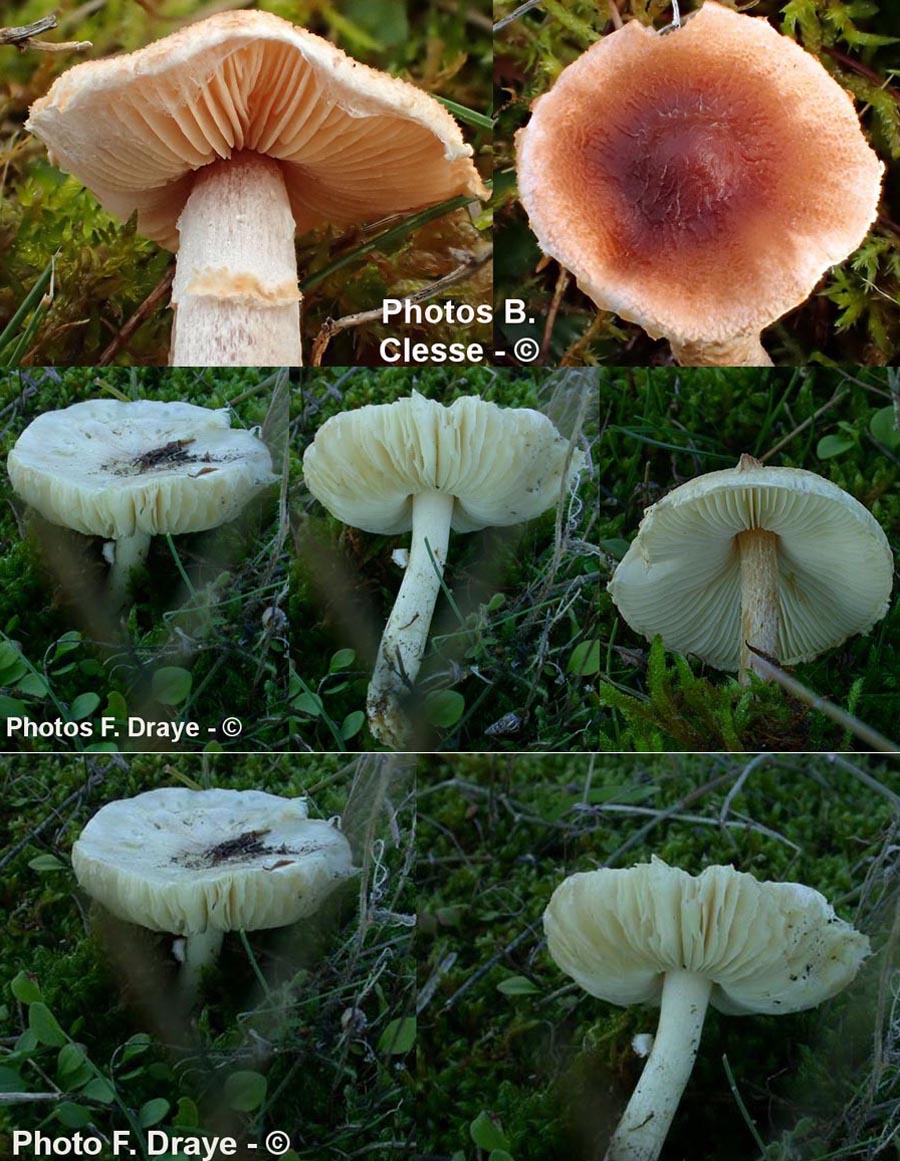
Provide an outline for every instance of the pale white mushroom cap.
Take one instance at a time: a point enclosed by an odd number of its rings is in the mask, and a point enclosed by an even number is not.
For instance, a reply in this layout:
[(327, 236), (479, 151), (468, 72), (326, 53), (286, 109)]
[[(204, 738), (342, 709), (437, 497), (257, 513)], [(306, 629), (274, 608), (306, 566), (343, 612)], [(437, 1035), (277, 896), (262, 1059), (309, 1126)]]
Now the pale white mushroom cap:
[(7, 467), (14, 490), (49, 521), (87, 534), (119, 539), (137, 534), (177, 534), (207, 530), (233, 519), (255, 494), (275, 479), (270, 455), (263, 441), (250, 431), (230, 428), (230, 413), (179, 402), (101, 400), (83, 402), (40, 415), (27, 427), (8, 456)]
[(328, 821), (308, 818), (305, 798), (289, 799), (259, 791), (211, 790), (195, 791), (184, 788), (164, 788), (106, 804), (87, 824), (72, 849), (73, 870), (81, 887), (116, 916), (149, 929), (186, 935), (212, 930), (254, 930), (288, 925), (314, 913), (342, 881), (354, 873), (351, 849), (344, 835)]
[(748, 471), (740, 467), (703, 475), (680, 486), (646, 510), (639, 531), (607, 587), (620, 613), (633, 629), (650, 639), (659, 634), (668, 649), (696, 655), (718, 669), (739, 669), (741, 636), (739, 533), (755, 529), (777, 534), (778, 592), (781, 613), (778, 637), (778, 658), (787, 665), (807, 661), (856, 633), (865, 633), (887, 613), (893, 578), (893, 557), (884, 531), (869, 511), (853, 497), (817, 474), (799, 469), (763, 467)]
[(411, 528), (413, 495), (430, 490), (455, 496), (451, 528), (462, 533), (493, 526), (507, 526), (530, 520), (556, 503), (562, 489), (573, 480), (584, 465), (584, 453), (574, 448), (566, 474), (569, 443), (546, 416), (530, 408), (502, 408), (477, 396), (462, 396), (447, 406), (416, 393), (390, 404), (370, 405), (336, 415), (324, 423), (304, 455), (304, 475), (311, 493), (335, 516), (348, 525), (373, 533), (393, 535)]
[(125, 221), (137, 210), (140, 233), (173, 250), (178, 248), (177, 220), (191, 189), (195, 170), (245, 149), (279, 160), (299, 233), (325, 223), (347, 225), (442, 201), (455, 195), (487, 196), (455, 120), (436, 100), (413, 85), (360, 64), (323, 39), (265, 11), (221, 12), (128, 55), (78, 64), (59, 77), (47, 95), (33, 104), (27, 127), (46, 143), (52, 162), (88, 186), (107, 210)]
[(812, 1008), (843, 990), (853, 979), (870, 950), (868, 938), (838, 917), (823, 895), (801, 883), (763, 882), (730, 866), (713, 865), (695, 877), (654, 857), (651, 862), (626, 869), (605, 869), (572, 875), (557, 887), (543, 916), (549, 952), (559, 967), (590, 994), (615, 1005), (659, 1004), (666, 972), (687, 971), (708, 978), (713, 984), (710, 1003), (722, 1012), (733, 1014), (782, 1014)]

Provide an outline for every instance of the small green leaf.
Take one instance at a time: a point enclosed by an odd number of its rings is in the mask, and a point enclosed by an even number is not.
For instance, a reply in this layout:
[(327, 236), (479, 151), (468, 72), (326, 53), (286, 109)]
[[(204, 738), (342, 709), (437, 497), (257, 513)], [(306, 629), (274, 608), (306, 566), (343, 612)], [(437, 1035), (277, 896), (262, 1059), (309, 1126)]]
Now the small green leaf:
[(0, 719), (6, 719), (12, 717), (19, 717), (28, 718), (28, 713), (27, 708), (23, 702), (5, 695), (0, 695)]
[(349, 740), (356, 736), (360, 731), (365, 722), (365, 712), (357, 710), (352, 712), (346, 716), (341, 726), (341, 735), (344, 740)]
[(508, 996), (527, 995), (538, 993), (540, 990), (533, 982), (526, 977), (518, 975), (510, 977), (500, 982), (497, 986), (497, 990)]
[(156, 1098), (148, 1101), (141, 1107), (138, 1117), (140, 1125), (144, 1128), (151, 1127), (160, 1123), (168, 1114), (170, 1107), (169, 1101), (163, 1098)]
[(39, 674), (29, 672), (15, 683), (16, 690), (24, 695), (41, 698), (46, 696), (49, 692), (49, 687), (47, 681)]
[(40, 873), (54, 872), (66, 869), (66, 864), (51, 854), (41, 854), (30, 860), (28, 866), (32, 869)]
[(336, 651), (330, 660), (329, 671), (333, 673), (350, 668), (354, 663), (356, 656), (355, 650), (347, 648)]
[(0, 641), (0, 671), (7, 669), (17, 664), (22, 660), (20, 650), (9, 640), (4, 639)]
[(594, 639), (581, 642), (574, 648), (568, 662), (567, 669), (570, 674), (583, 677), (595, 675), (600, 672), (601, 665), (600, 650), (601, 643), (599, 639)]
[(23, 970), (19, 972), (11, 982), (10, 988), (14, 997), (21, 1002), (27, 1004), (41, 1001), (42, 995), (40, 988), (36, 980)]
[(469, 1129), (472, 1140), (478, 1147), (487, 1151), (508, 1148), (508, 1142), (498, 1120), (497, 1120), (484, 1110), (471, 1123)]
[(60, 1047), (67, 1042), (67, 1037), (46, 1004), (40, 1001), (30, 1003), (29, 1010), (29, 1030), (33, 1032), (40, 1043), (52, 1047)]
[(29, 1056), (35, 1053), (39, 1046), (39, 1040), (35, 1033), (30, 1029), (23, 1031), (15, 1042), (14, 1051), (19, 1054)]
[(461, 718), (465, 709), (465, 697), (455, 690), (442, 690), (431, 692), (425, 696), (424, 707), (427, 720), (433, 726), (444, 729), (448, 729), (455, 725)]
[(66, 1127), (72, 1129), (84, 1128), (91, 1123), (92, 1117), (91, 1112), (83, 1107), (72, 1102), (65, 1101), (56, 1106), (54, 1113), (55, 1117)]
[(122, 694), (116, 691), (113, 691), (108, 694), (106, 707), (104, 712), (104, 716), (112, 717), (118, 721), (126, 721), (128, 717), (128, 712), (127, 703)]
[(391, 1020), (384, 1029), (379, 1038), (377, 1046), (378, 1051), (392, 1055), (403, 1055), (409, 1052), (415, 1045), (417, 1026), (416, 1017), (404, 1017)]
[(113, 1085), (106, 1077), (97, 1076), (81, 1090), (81, 1095), (85, 1098), (103, 1104), (112, 1104), (116, 1095)]
[(896, 411), (891, 405), (875, 412), (870, 420), (869, 429), (872, 436), (881, 444), (891, 450), (895, 450), (900, 447), (900, 429), (896, 425)]
[(227, 1078), (224, 1085), (224, 1095), (229, 1108), (242, 1112), (251, 1112), (257, 1109), (264, 1103), (267, 1090), (267, 1082), (266, 1077), (256, 1071), (242, 1070), (231, 1073)]
[(172, 666), (164, 666), (154, 672), (152, 682), (152, 690), (154, 698), (163, 705), (176, 706), (184, 702), (189, 696), (192, 686), (192, 674), (184, 668)]
[(55, 661), (59, 659), (68, 653), (78, 648), (81, 643), (82, 639), (80, 632), (73, 630), (62, 635), (57, 641), (53, 659)]
[(86, 1062), (86, 1055), (81, 1046), (73, 1042), (68, 1042), (60, 1048), (57, 1061), (57, 1074), (61, 1081), (79, 1071)]
[(818, 442), (816, 452), (819, 459), (825, 459), (834, 458), (853, 447), (854, 441), (843, 436), (837, 435), (828, 435), (821, 438)]
[(621, 559), (627, 552), (630, 546), (627, 540), (620, 538), (606, 539), (600, 541), (600, 546), (603, 551), (607, 553), (615, 559)]
[(181, 1128), (195, 1128), (199, 1127), (200, 1120), (198, 1107), (194, 1101), (189, 1098), (182, 1097), (178, 1100), (177, 1111), (173, 1121), (174, 1127)]
[(122, 1062), (127, 1062), (143, 1054), (151, 1044), (151, 1039), (147, 1033), (136, 1033), (125, 1042), (122, 1053)]
[(313, 717), (321, 716), (324, 706), (322, 699), (318, 695), (308, 692), (304, 692), (292, 701), (292, 707), (298, 711)]
[(4, 666), (0, 666), (0, 685), (7, 687), (11, 687), (15, 685), (26, 675), (30, 672), (28, 666), (21, 657), (17, 657), (11, 664)]
[(25, 1084), (20, 1074), (11, 1068), (4, 1067), (0, 1067), (0, 1093), (21, 1092), (24, 1090)]
[(88, 717), (97, 709), (100, 704), (101, 700), (100, 696), (94, 692), (87, 692), (77, 696), (70, 705), (68, 714), (69, 720), (75, 722), (80, 721)]

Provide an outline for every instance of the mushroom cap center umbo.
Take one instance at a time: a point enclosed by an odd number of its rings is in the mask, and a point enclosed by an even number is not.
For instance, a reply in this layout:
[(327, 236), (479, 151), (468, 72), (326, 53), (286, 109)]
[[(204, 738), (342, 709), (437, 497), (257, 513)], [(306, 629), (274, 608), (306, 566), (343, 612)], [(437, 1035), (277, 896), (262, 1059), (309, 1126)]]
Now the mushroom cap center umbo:
[(675, 93), (671, 100), (641, 111), (629, 129), (617, 126), (586, 150), (585, 167), (603, 171), (602, 178), (614, 182), (622, 192), (622, 222), (630, 238), (630, 249), (637, 258), (644, 250), (657, 249), (661, 243), (679, 248), (704, 244), (734, 226), (753, 200), (760, 196), (761, 178), (767, 171), (753, 137), (728, 110), (712, 112), (702, 94), (695, 91)]

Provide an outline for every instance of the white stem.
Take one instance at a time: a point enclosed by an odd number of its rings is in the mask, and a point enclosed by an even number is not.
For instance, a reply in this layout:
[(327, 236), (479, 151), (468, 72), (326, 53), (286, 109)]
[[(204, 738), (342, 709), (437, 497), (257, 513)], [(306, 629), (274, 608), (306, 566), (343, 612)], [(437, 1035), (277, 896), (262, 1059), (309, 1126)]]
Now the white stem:
[(657, 1161), (693, 1067), (702, 1034), (702, 1028), (712, 986), (708, 979), (688, 971), (672, 971), (665, 976), (659, 1022), (653, 1047), (642, 1074), (607, 1150), (605, 1161)]
[[(778, 661), (778, 638), (781, 614), (778, 586), (779, 572), (777, 534), (763, 529), (753, 528), (737, 535), (736, 540), (740, 561), (741, 615), (741, 638), (739, 683), (749, 685), (751, 671), (758, 671), (756, 654), (751, 651), (750, 645), (771, 660)], [(739, 459), (738, 470), (744, 472), (765, 471), (764, 465), (752, 456), (745, 454)], [(752, 485), (752, 475), (747, 482)]]
[(749, 684), (751, 671), (755, 671), (757, 658), (748, 646), (758, 650), (771, 660), (778, 661), (777, 644), (780, 619), (780, 605), (778, 591), (778, 536), (772, 532), (755, 529), (740, 534), (736, 537), (740, 556), (741, 588), (741, 646), (739, 680), (742, 685)]
[(193, 1004), (198, 991), (203, 969), (214, 963), (220, 953), (224, 935), (224, 931), (208, 929), (204, 932), (190, 934), (185, 938), (184, 961), (178, 973), (178, 991), (188, 1004)]
[(421, 664), (446, 559), (454, 500), (452, 496), (434, 491), (414, 495), (412, 507), (412, 531), (408, 562), (400, 589), (383, 634), (367, 697), (367, 710), (371, 731), (377, 739), (396, 749), (404, 748), (411, 728), (402, 707), (403, 700), (409, 695)]
[(732, 339), (718, 342), (692, 342), (678, 343), (673, 340), (671, 344), (674, 357), (681, 366), (773, 366), (772, 360), (763, 347), (758, 334), (738, 336)]
[(178, 223), (180, 241), (171, 301), (175, 312), (170, 363), (177, 366), (301, 365), (300, 303), (294, 242), (295, 225), (282, 172), (277, 162), (249, 151), (200, 169)]
[(151, 538), (150, 534), (136, 531), (132, 536), (122, 538), (114, 542), (113, 560), (108, 577), (108, 585), (110, 597), (118, 609), (126, 603), (131, 575), (132, 571), (145, 561), (149, 549)]

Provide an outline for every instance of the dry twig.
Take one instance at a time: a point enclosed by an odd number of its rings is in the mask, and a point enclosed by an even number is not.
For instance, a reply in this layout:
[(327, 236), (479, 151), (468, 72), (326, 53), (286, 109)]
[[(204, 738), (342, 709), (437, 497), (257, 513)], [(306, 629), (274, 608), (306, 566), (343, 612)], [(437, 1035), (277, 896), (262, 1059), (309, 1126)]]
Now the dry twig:
[[(310, 366), (320, 366), (325, 352), (332, 338), (342, 331), (381, 320), (383, 307), (379, 307), (372, 310), (352, 314), (336, 320), (328, 319), (323, 325), (313, 343), (310, 360)], [(485, 252), (471, 257), (451, 272), (435, 282), (424, 287), (402, 300), (405, 304), (414, 304), (425, 301), (438, 295), (450, 287), (465, 280), (479, 271), (492, 259), (492, 248)]]
[(173, 281), (175, 270), (173, 265), (150, 294), (121, 328), (101, 355), (97, 365), (102, 366), (108, 365), (119, 351), (129, 340), (145, 319), (155, 311), (161, 301), (168, 294)]
[(91, 41), (64, 42), (50, 42), (37, 39), (41, 35), (56, 28), (59, 21), (54, 13), (27, 25), (0, 28), (0, 46), (13, 46), (21, 52), (31, 49), (54, 53), (82, 51), (92, 47)]

